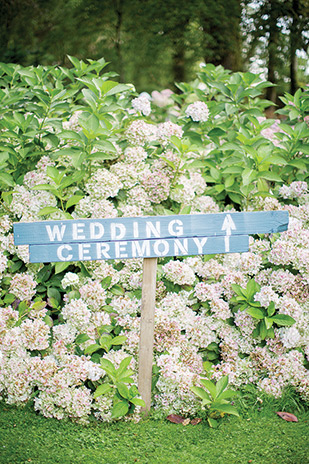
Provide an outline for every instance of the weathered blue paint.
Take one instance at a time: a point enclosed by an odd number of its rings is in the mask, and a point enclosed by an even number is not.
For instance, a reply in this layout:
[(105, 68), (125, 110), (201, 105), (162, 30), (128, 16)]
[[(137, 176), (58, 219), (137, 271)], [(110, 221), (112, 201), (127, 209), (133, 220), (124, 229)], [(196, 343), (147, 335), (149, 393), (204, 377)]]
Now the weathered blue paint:
[(226, 236), (281, 232), (287, 229), (288, 223), (288, 211), (269, 211), (265, 212), (239, 212), (206, 214), (136, 217), (137, 218), (89, 219), (45, 221), (30, 223), (14, 223), (14, 237), (15, 245), (61, 243), (70, 243), (120, 241), (154, 239), (162, 239), (190, 237)]
[(228, 236), (206, 237), (200, 237), (176, 238), (122, 241), (66, 243), (58, 244), (30, 245), (30, 262), (38, 262), (81, 261), (101, 260), (110, 259), (145, 258), (172, 256), (180, 256), (243, 252), (248, 251), (249, 247), (249, 237), (242, 235)]

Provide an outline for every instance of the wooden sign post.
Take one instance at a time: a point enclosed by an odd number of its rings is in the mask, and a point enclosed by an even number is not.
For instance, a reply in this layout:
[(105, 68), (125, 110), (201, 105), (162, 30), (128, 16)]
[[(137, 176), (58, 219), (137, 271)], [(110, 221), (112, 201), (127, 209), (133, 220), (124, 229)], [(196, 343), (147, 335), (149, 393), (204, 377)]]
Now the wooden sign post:
[(143, 258), (143, 276), (139, 359), (139, 391), (145, 403), (146, 412), (150, 410), (153, 354), (155, 298), (157, 258), (169, 256), (183, 256), (225, 253), (246, 252), (249, 248), (249, 235), (282, 232), (288, 228), (288, 211), (270, 211), (268, 212), (248, 212), (161, 216), (128, 218), (61, 220), (14, 224), (14, 245), (29, 245), (30, 262), (60, 262)]

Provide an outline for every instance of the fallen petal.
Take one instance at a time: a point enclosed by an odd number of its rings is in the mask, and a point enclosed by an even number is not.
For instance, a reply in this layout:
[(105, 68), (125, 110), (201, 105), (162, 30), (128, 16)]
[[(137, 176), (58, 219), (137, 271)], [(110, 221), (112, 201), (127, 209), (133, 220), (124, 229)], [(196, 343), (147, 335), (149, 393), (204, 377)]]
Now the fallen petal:
[(174, 414), (170, 414), (172, 415), (167, 416), (167, 420), (168, 420), (173, 423), (179, 424), (184, 422), (185, 418), (179, 415)]
[(298, 422), (298, 420), (296, 416), (290, 413), (284, 412), (276, 412), (276, 414), (280, 416), (283, 419), (287, 421)]
[(191, 425), (195, 425), (199, 424), (202, 420), (201, 418), (195, 418), (191, 420)]
[(190, 424), (190, 419), (188, 418), (186, 419), (182, 422), (183, 426), (187, 426), (186, 425)]

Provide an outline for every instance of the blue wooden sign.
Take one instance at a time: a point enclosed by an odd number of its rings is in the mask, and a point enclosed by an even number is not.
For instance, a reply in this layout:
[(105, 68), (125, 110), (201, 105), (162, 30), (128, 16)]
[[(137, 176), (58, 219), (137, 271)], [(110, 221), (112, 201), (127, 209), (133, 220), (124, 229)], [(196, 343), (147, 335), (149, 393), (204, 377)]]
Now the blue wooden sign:
[(268, 212), (250, 212), (160, 216), (148, 217), (101, 219), (91, 219), (44, 221), (31, 223), (14, 223), (14, 237), (15, 245), (30, 245), (30, 262), (37, 262), (78, 261), (87, 260), (142, 258), (240, 252), (248, 250), (248, 235), (252, 234), (281, 232), (287, 229), (288, 223), (288, 211), (270, 211)]

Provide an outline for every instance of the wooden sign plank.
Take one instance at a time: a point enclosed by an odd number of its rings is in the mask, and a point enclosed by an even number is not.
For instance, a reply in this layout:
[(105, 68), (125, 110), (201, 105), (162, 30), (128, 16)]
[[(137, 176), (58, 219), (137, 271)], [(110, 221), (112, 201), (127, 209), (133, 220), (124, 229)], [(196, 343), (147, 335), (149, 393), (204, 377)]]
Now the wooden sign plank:
[(108, 242), (71, 243), (36, 245), (30, 245), (30, 263), (40, 262), (83, 261), (117, 259), (140, 258), (150, 258), (170, 256), (180, 256), (244, 252), (249, 250), (249, 236), (238, 235), (228, 236), (208, 237), (195, 237), (149, 240), (122, 241)]
[(281, 232), (287, 229), (288, 223), (288, 211), (264, 211), (262, 212), (240, 212), (185, 215), (131, 217), (107, 219), (90, 219), (45, 221), (30, 223), (14, 223), (14, 237), (15, 245), (58, 243), (78, 243), (158, 239), (163, 239), (185, 237), (198, 237), (234, 235), (244, 235)]

